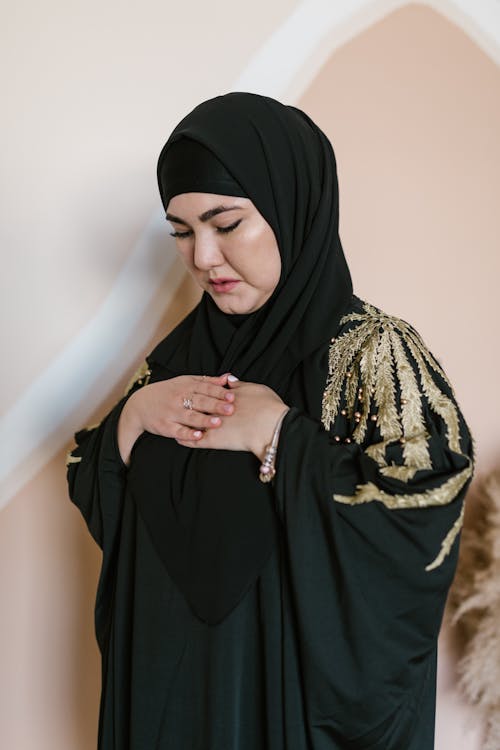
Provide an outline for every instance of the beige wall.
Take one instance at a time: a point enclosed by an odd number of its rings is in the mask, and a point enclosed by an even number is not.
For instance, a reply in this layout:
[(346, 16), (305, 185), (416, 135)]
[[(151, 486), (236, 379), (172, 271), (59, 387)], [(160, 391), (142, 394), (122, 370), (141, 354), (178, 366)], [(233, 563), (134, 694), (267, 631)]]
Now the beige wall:
[[(127, 4), (53, 0), (40, 5), (24, 0), (4, 11), (3, 117), (2, 260), (1, 291), (4, 363), (0, 415), (9, 416), (54, 360), (75, 341), (93, 315), (98, 317), (159, 204), (154, 177), (157, 152), (179, 118), (199, 101), (232, 89), (255, 75), (255, 85), (240, 88), (280, 96), (270, 87), (288, 57), (281, 52), (266, 72), (270, 85), (262, 83), (253, 65), (299, 6), (290, 0), (256, 1), (250, 7), (224, 2), (170, 5), (151, 1)], [(307, 110), (331, 137), (339, 166), (340, 232), (358, 295), (414, 323), (446, 368), (476, 439), (480, 473), (498, 463), (500, 448), (495, 418), (499, 408), (495, 379), (500, 363), (495, 346), (500, 262), (497, 247), (500, 188), (500, 69), (488, 53), (451, 19), (414, 2), (361, 24), (362, 10), (357, 13), (357, 33), (325, 34), (316, 41), (322, 62), (318, 69), (313, 49), (295, 71), (282, 98)], [(100, 667), (93, 631), (93, 601), (101, 556), (66, 494), (64, 458), (73, 430), (102, 416), (119, 396), (135, 365), (193, 304), (198, 292), (186, 278), (179, 289), (179, 268), (165, 269), (163, 256), (172, 252), (166, 234), (147, 246), (151, 294), (134, 321), (126, 321), (126, 336), (87, 393), (87, 381), (97, 374), (92, 360), (81, 367), (81, 383), (59, 400), (70, 411), (64, 419), (55, 411), (44, 413), (46, 440), (17, 466), (7, 466), (0, 526), (0, 664), (0, 745), (17, 750), (91, 750), (95, 745)], [(442, 638), (439, 680), (437, 750), (473, 750), (479, 747), (480, 721), (471, 708), (463, 705), (454, 685), (454, 656), (449, 631)], [(296, 46), (288, 51), (291, 69), (302, 51)], [(309, 19), (320, 29), (327, 11)]]

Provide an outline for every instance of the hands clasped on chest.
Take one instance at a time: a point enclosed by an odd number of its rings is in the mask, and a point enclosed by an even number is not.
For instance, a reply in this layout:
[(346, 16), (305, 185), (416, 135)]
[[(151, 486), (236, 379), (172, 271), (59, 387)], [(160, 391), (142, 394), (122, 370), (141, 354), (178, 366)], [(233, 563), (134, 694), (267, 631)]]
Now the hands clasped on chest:
[(198, 447), (252, 452), (262, 460), (276, 423), (287, 407), (278, 394), (266, 385), (236, 380), (229, 372), (216, 377), (197, 375), (184, 375), (146, 385), (133, 393), (123, 407), (118, 425), (118, 445), (123, 461), (128, 464), (133, 445), (143, 431), (175, 439), (181, 445), (194, 448)]

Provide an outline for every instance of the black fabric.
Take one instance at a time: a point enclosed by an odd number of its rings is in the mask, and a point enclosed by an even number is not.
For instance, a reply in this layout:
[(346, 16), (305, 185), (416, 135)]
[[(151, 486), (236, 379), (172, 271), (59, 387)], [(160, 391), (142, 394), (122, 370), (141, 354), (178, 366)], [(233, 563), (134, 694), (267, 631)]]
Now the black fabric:
[[(158, 162), (158, 180), (162, 196), (179, 192), (214, 187), (209, 174), (195, 170), (196, 160), (187, 159), (192, 181), (176, 159), (169, 160), (169, 148), (181, 138), (197, 140), (216, 156), (274, 230), (282, 261), (281, 278), (269, 301), (241, 321), (221, 311), (206, 291), (198, 305), (146, 358), (152, 370), (151, 382), (188, 373), (217, 375), (230, 370), (242, 380), (263, 383), (274, 389), (285, 401), (297, 382), (306, 383), (308, 398), (317, 398), (324, 384), (324, 369), (312, 365), (309, 355), (327, 342), (352, 298), (351, 279), (338, 232), (339, 203), (335, 156), (329, 139), (303, 111), (265, 96), (242, 92), (232, 92), (201, 103), (176, 126), (162, 150)], [(258, 576), (272, 551), (275, 537), (271, 486), (259, 482), (257, 457), (247, 452), (186, 448), (167, 438), (144, 433), (134, 445), (129, 474), (130, 489), (155, 547), (166, 568), (199, 618), (214, 625), (228, 615)], [(297, 397), (296, 407), (305, 407), (304, 397)]]
[[(121, 399), (96, 427), (78, 430), (67, 474), (70, 495), (104, 554), (95, 602), (95, 631), (102, 658), (102, 686), (97, 747), (101, 750), (222, 750), (434, 750), (437, 639), (446, 597), (455, 569), (459, 547), (456, 539), (438, 568), (426, 570), (459, 520), (467, 484), (443, 505), (434, 505), (439, 488), (455, 481), (473, 457), (471, 435), (449, 387), (439, 376), (430, 353), (426, 356), (432, 382), (422, 378), (415, 360), (408, 363), (418, 388), (432, 465), (406, 482), (384, 474), (385, 467), (369, 455), (382, 441), (378, 425), (372, 421), (362, 443), (345, 442), (355, 426), (339, 411), (329, 430), (320, 421), (322, 392), (312, 393), (308, 383), (296, 378), (288, 396), (292, 407), (283, 422), (278, 449), (273, 499), (276, 521), (273, 551), (255, 582), (231, 613), (214, 627), (196, 617), (156, 551), (130, 491), (128, 471), (119, 454), (115, 430), (125, 399)], [(430, 492), (424, 507), (389, 507), (377, 500), (355, 505), (334, 501), (333, 492), (351, 493), (368, 480), (389, 499), (413, 493)], [(328, 373), (329, 342), (309, 356), (308, 371)], [(363, 302), (354, 296), (348, 312), (355, 318), (332, 332), (338, 340), (363, 317)], [(458, 446), (451, 450), (447, 424), (446, 399), (457, 409)], [(403, 468), (403, 456), (396, 440), (389, 445), (391, 466)], [(359, 345), (359, 354), (370, 358), (371, 338)], [(394, 396), (399, 404), (403, 383), (395, 375)], [(387, 389), (378, 413), (385, 412), (392, 397)]]
[(167, 150), (163, 152), (158, 171), (158, 181), (162, 202), (166, 210), (170, 199), (177, 194), (188, 192), (203, 192), (244, 197), (248, 196), (239, 184), (215, 155), (201, 143), (191, 138), (183, 137), (172, 142)]

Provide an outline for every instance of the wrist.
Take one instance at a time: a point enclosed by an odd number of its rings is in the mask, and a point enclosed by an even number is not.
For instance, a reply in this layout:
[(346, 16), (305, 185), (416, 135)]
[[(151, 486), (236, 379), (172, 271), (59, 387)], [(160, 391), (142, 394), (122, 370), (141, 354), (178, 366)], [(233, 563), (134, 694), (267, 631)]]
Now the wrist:
[(135, 404), (131, 403), (132, 399), (135, 394), (132, 394), (126, 402), (121, 411), (116, 431), (116, 438), (119, 453), (124, 464), (128, 466), (131, 451), (137, 439), (143, 431), (143, 429), (138, 412), (134, 408)]
[(274, 428), (271, 440), (266, 446), (264, 456), (259, 469), (259, 479), (263, 482), (268, 483), (274, 479), (276, 472), (276, 460), (278, 449), (278, 443), (283, 421), (290, 408), (286, 407), (282, 412), (279, 417)]
[(275, 428), (281, 416), (289, 410), (289, 408), (286, 404), (282, 403), (275, 406), (267, 411), (267, 417), (261, 429), (254, 437), (253, 444), (251, 447), (251, 452), (261, 461), (263, 460), (265, 455), (267, 446), (271, 443)]
[(141, 391), (137, 391), (129, 396), (121, 412), (120, 418), (126, 426), (128, 431), (137, 432), (139, 434), (143, 431), (144, 427), (143, 427), (137, 400), (141, 393)]

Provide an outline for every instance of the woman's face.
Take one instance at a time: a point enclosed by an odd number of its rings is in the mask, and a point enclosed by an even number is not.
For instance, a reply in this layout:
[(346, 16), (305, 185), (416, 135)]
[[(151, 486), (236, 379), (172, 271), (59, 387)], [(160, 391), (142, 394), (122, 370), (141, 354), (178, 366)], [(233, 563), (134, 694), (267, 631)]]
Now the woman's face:
[(197, 192), (177, 194), (169, 201), (166, 217), (173, 227), (178, 250), (189, 271), (202, 289), (207, 291), (221, 310), (227, 313), (246, 313), (255, 311), (267, 301), (278, 283), (281, 271), (281, 257), (274, 232), (249, 198)]

